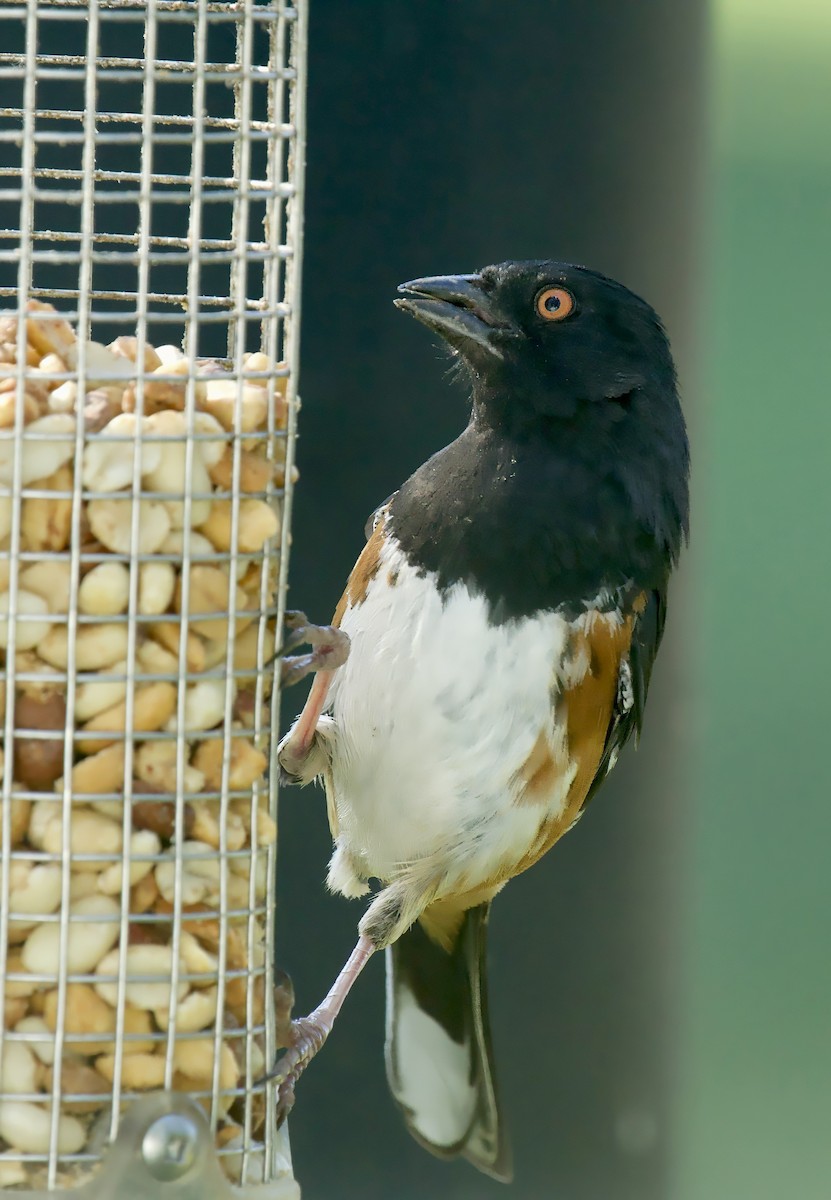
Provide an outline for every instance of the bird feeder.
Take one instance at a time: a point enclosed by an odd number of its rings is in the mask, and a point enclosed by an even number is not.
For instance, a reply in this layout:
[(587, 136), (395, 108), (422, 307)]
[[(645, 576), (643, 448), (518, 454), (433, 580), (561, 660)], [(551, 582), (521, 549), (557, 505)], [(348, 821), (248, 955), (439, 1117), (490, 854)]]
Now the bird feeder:
[(3, 757), (0, 844), (0, 1185), (32, 1196), (70, 1187), (80, 1196), (294, 1197), (287, 1143), (276, 1131), (274, 1089), (261, 1081), (275, 1059), (273, 992), (276, 779), (268, 768), (276, 727), (278, 681), (272, 662), (283, 612), (293, 457), (302, 197), (306, 0), (8, 0), (0, 9), (0, 715)]

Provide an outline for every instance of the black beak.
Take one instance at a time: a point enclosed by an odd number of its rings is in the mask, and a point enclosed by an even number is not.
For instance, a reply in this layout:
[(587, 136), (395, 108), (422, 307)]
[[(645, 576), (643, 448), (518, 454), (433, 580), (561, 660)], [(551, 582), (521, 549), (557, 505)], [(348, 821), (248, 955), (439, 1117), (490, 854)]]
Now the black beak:
[(425, 325), (439, 333), (447, 342), (463, 353), (478, 346), (496, 357), (503, 357), (499, 342), (511, 328), (494, 315), (487, 293), (483, 290), (480, 276), (474, 274), (424, 278), (401, 284), (398, 290), (403, 296), (393, 301), (397, 307), (409, 312)]

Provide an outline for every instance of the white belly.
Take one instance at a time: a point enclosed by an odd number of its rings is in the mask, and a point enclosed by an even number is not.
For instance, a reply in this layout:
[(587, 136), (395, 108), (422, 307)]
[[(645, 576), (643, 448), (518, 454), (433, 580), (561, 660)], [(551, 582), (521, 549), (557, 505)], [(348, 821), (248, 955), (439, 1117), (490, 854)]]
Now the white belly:
[(488, 624), (486, 603), (458, 584), (442, 600), (430, 580), (415, 573), (391, 539), (382, 551), (381, 564), (361, 603), (347, 610), (340, 624), (352, 640), (350, 657), (334, 679), (329, 706), (334, 722), (328, 736), (331, 754), (331, 784), (339, 828), (338, 844), (358, 866), (361, 874), (390, 881), (416, 860), (442, 857), (445, 850), (469, 879), (488, 879), (496, 862), (521, 859), (537, 834), (542, 818), (564, 802), (570, 779), (541, 814), (539, 805), (516, 805), (517, 774), (543, 728), (553, 729), (552, 689), (556, 688), (569, 630), (567, 621), (555, 614), (498, 625)]

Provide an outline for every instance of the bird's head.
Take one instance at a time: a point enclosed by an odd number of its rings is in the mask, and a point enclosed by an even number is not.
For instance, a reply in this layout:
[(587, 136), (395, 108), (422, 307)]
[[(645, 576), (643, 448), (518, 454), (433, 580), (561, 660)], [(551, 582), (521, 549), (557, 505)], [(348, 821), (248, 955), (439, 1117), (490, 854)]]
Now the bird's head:
[(677, 553), (680, 536), (687, 528), (689, 455), (685, 425), (677, 393), (675, 370), (666, 334), (655, 310), (626, 287), (588, 268), (551, 261), (505, 262), (474, 274), (418, 279), (402, 285), (396, 304), (441, 335), (465, 364), (473, 381), (473, 426), (492, 428), (499, 436), (540, 441), (564, 462), (581, 463), (593, 479), (615, 479), (628, 497), (634, 515)]
[(513, 426), (548, 418), (571, 420), (592, 408), (590, 420), (613, 424), (624, 417), (641, 391), (664, 393), (675, 398), (675, 375), (666, 335), (654, 310), (624, 286), (592, 270), (553, 261), (505, 262), (474, 274), (424, 278), (401, 284), (395, 304), (440, 334), (465, 363), (473, 379), (474, 403), (498, 423)]

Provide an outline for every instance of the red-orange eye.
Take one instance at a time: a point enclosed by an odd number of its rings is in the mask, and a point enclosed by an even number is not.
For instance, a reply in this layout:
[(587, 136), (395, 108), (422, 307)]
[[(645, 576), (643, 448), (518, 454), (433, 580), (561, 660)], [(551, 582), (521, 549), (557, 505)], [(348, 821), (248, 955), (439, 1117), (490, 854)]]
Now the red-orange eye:
[(557, 321), (562, 320), (571, 314), (575, 306), (575, 299), (569, 291), (561, 287), (548, 287), (541, 291), (536, 298), (536, 311), (543, 318), (550, 321)]

